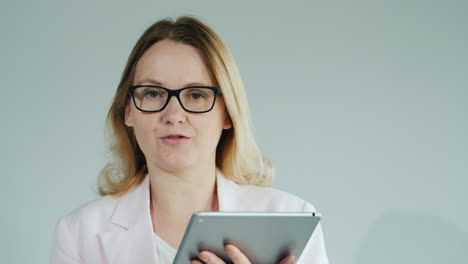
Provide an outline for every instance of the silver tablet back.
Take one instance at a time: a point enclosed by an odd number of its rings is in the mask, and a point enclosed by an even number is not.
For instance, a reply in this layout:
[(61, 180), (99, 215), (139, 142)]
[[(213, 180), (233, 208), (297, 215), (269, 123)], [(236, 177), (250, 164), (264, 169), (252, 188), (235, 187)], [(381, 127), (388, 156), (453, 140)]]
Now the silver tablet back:
[(192, 259), (196, 258), (202, 250), (208, 250), (215, 253), (227, 263), (232, 263), (223, 248), (224, 245), (230, 243), (238, 246), (241, 250), (249, 259), (251, 263), (260, 264), (269, 264), (278, 263), (286, 256), (293, 255), (299, 257), (310, 237), (320, 220), (320, 216), (311, 212), (290, 213), (240, 212), (200, 212), (193, 215), (187, 228), (173, 264), (187, 264)]

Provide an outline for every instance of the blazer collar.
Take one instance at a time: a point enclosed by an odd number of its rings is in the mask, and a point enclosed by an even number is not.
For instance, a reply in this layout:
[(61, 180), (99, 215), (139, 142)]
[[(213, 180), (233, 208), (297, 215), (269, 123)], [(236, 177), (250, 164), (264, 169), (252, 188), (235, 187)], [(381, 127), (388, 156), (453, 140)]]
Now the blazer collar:
[(149, 178), (147, 175), (143, 182), (130, 192), (121, 197), (115, 208), (110, 220), (111, 225), (109, 231), (101, 232), (98, 236), (101, 246), (102, 254), (103, 258), (102, 262), (109, 264), (142, 263), (157, 263), (158, 254), (155, 249), (155, 247), (149, 203)]
[(134, 225), (139, 224), (143, 224), (147, 223), (148, 217), (151, 222), (150, 211), (150, 179), (148, 174), (143, 181), (134, 189), (125, 195), (121, 197), (117, 205), (111, 218), (111, 223), (121, 227), (127, 230)]
[[(141, 184), (128, 193), (121, 197), (111, 217), (110, 221), (114, 226), (111, 231), (100, 233), (99, 235), (106, 263), (155, 263), (158, 256), (155, 247), (152, 222), (150, 212), (150, 177), (147, 175)], [(224, 176), (218, 168), (216, 174), (216, 184), (218, 199), (219, 211), (235, 211), (236, 199), (235, 193), (238, 185)]]
[[(151, 221), (150, 212), (150, 177), (147, 175), (140, 185), (130, 192), (122, 197), (119, 202), (111, 218), (111, 223), (119, 226), (125, 229), (129, 229), (133, 224), (146, 224), (148, 219)], [(216, 183), (219, 211), (231, 211), (235, 206), (235, 192), (239, 186), (236, 183), (226, 178), (218, 168), (216, 174)]]
[(239, 187), (236, 183), (226, 178), (218, 168), (217, 173), (217, 189), (218, 201), (219, 211), (236, 211), (236, 192)]

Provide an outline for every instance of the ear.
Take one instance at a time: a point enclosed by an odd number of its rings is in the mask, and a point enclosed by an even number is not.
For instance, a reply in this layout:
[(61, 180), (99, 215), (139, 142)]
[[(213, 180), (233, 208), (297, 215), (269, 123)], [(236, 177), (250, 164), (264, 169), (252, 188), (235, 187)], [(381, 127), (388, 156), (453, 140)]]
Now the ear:
[(231, 129), (232, 127), (232, 121), (228, 113), (226, 111), (225, 113), (225, 117), (223, 125), (223, 129)]
[(125, 106), (125, 124), (129, 127), (133, 127), (133, 117), (131, 111), (131, 106), (130, 101), (128, 101)]

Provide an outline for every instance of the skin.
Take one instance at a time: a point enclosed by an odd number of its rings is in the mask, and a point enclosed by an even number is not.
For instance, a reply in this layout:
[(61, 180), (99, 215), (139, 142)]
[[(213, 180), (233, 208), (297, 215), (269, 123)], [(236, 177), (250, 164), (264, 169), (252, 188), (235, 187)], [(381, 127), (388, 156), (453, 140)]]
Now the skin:
[[(150, 179), (151, 211), (154, 232), (174, 248), (178, 248), (188, 223), (192, 214), (199, 211), (218, 211), (218, 199), (216, 193), (216, 148), (223, 129), (232, 129), (232, 125), (226, 113), (225, 106), (222, 96), (218, 96), (215, 105), (211, 111), (206, 113), (191, 113), (184, 111), (176, 98), (172, 97), (169, 103), (163, 111), (152, 113), (140, 112), (130, 99), (127, 103), (125, 113), (125, 124), (133, 129), (137, 140), (146, 160)], [(174, 90), (189, 86), (217, 86), (200, 52), (192, 46), (168, 40), (158, 42), (148, 49), (136, 65), (135, 75), (133, 85), (150, 84), (162, 86)], [(250, 263), (242, 252), (233, 245), (227, 245), (225, 250), (236, 264)], [(191, 138), (183, 143), (173, 145), (165, 143), (161, 138), (170, 134), (181, 134)], [(198, 257), (206, 263), (225, 263), (214, 254), (204, 250)], [(294, 257), (283, 259), (282, 264), (295, 263)], [(191, 263), (202, 263), (197, 260)]]

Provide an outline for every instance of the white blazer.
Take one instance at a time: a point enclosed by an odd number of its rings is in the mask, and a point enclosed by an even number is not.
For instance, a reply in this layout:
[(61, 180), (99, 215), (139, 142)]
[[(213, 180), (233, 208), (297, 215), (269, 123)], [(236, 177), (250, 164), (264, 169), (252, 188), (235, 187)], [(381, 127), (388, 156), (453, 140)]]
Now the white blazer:
[[(165, 263), (157, 263), (158, 255), (156, 248), (150, 212), (150, 177), (146, 176), (143, 182), (133, 190), (123, 196), (118, 198), (108, 195), (87, 203), (69, 214), (61, 218), (56, 225), (52, 246), (51, 257), (51, 264), (100, 264), (167, 264)], [(219, 203), (219, 211), (251, 211), (274, 212), (315, 212), (314, 207), (309, 203), (291, 194), (276, 189), (246, 185), (239, 185), (229, 180), (218, 170), (217, 177), (217, 188)], [(319, 225), (310, 238), (303, 253), (299, 258), (297, 264), (327, 264), (328, 260), (324, 244), (321, 226)]]

